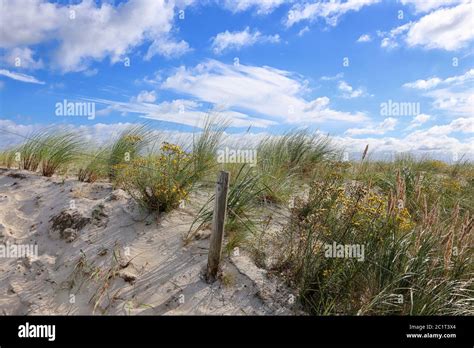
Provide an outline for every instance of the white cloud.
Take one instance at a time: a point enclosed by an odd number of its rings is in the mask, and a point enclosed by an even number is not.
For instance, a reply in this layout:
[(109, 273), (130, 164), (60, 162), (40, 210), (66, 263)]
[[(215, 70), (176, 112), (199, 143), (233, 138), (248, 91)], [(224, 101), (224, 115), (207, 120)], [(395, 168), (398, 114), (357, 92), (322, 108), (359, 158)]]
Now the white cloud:
[(397, 41), (400, 35), (409, 30), (412, 24), (412, 22), (411, 22), (404, 24), (389, 31), (390, 32), (377, 31), (377, 35), (382, 38), (381, 42), (381, 46), (382, 48), (391, 49), (398, 47), (399, 45)]
[(7, 65), (18, 68), (34, 70), (39, 69), (43, 67), (43, 60), (34, 60), (34, 52), (30, 49), (26, 47), (22, 48), (17, 47), (7, 50), (6, 54), (1, 58)]
[(409, 153), (426, 158), (426, 156), (452, 161), (452, 153), (457, 153), (459, 157), (463, 156), (466, 159), (474, 160), (473, 150), (474, 146), (474, 142), (473, 138), (462, 141), (456, 138), (446, 135), (440, 136), (433, 136), (418, 132), (413, 132), (402, 138), (385, 137), (371, 138), (361, 138), (341, 137), (337, 136), (332, 138), (334, 143), (355, 153), (361, 154), (364, 150), (366, 145), (369, 145), (369, 151), (375, 155), (372, 158), (394, 159), (397, 153)]
[[(61, 127), (69, 127), (74, 130), (80, 132), (86, 141), (91, 144), (102, 145), (106, 144), (121, 132), (133, 124), (128, 122), (108, 123), (110, 124), (98, 123), (87, 125), (79, 125), (61, 124)], [(32, 133), (53, 125), (32, 124), (26, 125), (19, 124), (11, 120), (0, 119), (0, 145), (0, 149), (5, 149), (18, 144), (22, 142)], [(271, 135), (265, 132), (257, 133), (224, 133), (222, 140), (222, 146), (228, 146), (248, 148), (250, 146), (255, 146), (261, 140)], [(164, 130), (159, 128), (153, 131), (153, 139), (159, 143), (165, 141), (180, 145), (186, 149), (192, 146), (194, 132), (172, 131)], [(192, 126), (202, 127), (204, 118)], [(152, 128), (155, 124), (151, 123)], [(7, 131), (3, 133), (1, 130)]]
[(455, 88), (441, 88), (441, 89), (430, 91), (424, 95), (433, 99), (433, 105), (435, 108), (445, 112), (448, 116), (460, 116), (462, 115), (469, 116), (473, 115), (474, 107), (474, 89), (472, 88), (467, 89), (463, 90), (459, 90)]
[(473, 115), (474, 105), (474, 69), (470, 69), (466, 73), (442, 79), (438, 77), (432, 77), (426, 80), (420, 79), (413, 82), (404, 83), (403, 87), (425, 91), (423, 95), (432, 99), (434, 107), (451, 115), (462, 115), (469, 116)]
[(291, 26), (302, 21), (307, 21), (312, 22), (320, 18), (324, 19), (328, 25), (334, 26), (337, 25), (339, 18), (346, 13), (352, 11), (358, 11), (365, 6), (367, 6), (378, 3), (381, 0), (349, 0), (345, 1), (337, 0), (328, 2), (326, 1), (318, 1), (311, 3), (303, 3), (305, 4), (298, 3), (294, 5), (288, 13), (285, 23), (287, 27)]
[(324, 120), (337, 120), (351, 122), (365, 121), (368, 117), (361, 112), (351, 113), (332, 110), (329, 106), (329, 98), (321, 97), (311, 101), (303, 98), (303, 94), (308, 92), (305, 81), (296, 78), (289, 72), (269, 67), (259, 67), (240, 64), (236, 65), (229, 65), (213, 60), (208, 60), (194, 68), (179, 67), (172, 75), (165, 79), (161, 87), (189, 95), (201, 101), (218, 105), (227, 105), (228, 109), (245, 110), (254, 115), (262, 115), (277, 119), (281, 121), (292, 123), (309, 123), (320, 122)]
[(391, 49), (398, 47), (398, 43), (389, 38), (383, 38), (381, 42), (381, 46), (382, 48)]
[(260, 15), (267, 14), (272, 12), (284, 3), (289, 0), (224, 0), (224, 6), (228, 9), (235, 13), (245, 11), (255, 7), (256, 13)]
[(364, 34), (360, 36), (356, 42), (368, 42), (372, 41), (372, 36), (371, 38), (370, 34)]
[(443, 8), (435, 11), (423, 17), (417, 22), (412, 25), (406, 36), (406, 41), (409, 46), (421, 46), (425, 48), (432, 49), (436, 48), (453, 51), (466, 46), (466, 44), (474, 39), (474, 31), (472, 25), (474, 20), (472, 2), (470, 1), (448, 9)]
[(359, 97), (364, 96), (364, 91), (360, 88), (355, 89), (346, 82), (344, 81), (340, 81), (338, 85), (338, 89), (343, 92), (343, 97), (348, 99), (357, 98)]
[[(63, 123), (59, 126), (69, 128), (80, 133), (88, 144), (102, 145), (108, 143), (117, 135), (133, 124), (128, 122), (124, 123), (120, 122), (111, 124), (97, 123), (90, 125), (72, 125)], [(46, 125), (38, 124), (34, 124), (22, 125), (10, 120), (0, 119), (0, 149), (9, 148), (23, 142), (34, 132), (46, 129), (54, 126), (59, 124), (50, 124)], [(178, 139), (173, 132), (168, 132), (167, 138), (172, 139)], [(160, 130), (154, 133), (158, 137), (166, 132)], [(7, 132), (2, 132), (3, 129)]]
[(333, 76), (322, 76), (320, 79), (324, 81), (327, 81), (338, 80), (342, 78), (343, 78), (344, 74), (343, 73), (339, 73)]
[(150, 58), (157, 53), (166, 56), (173, 56), (187, 52), (188, 47), (186, 42), (174, 42), (171, 36), (174, 13), (174, 1), (158, 0), (133, 0), (114, 6), (108, 2), (103, 2), (98, 5), (93, 1), (85, 0), (75, 5), (63, 5), (48, 3), (43, 0), (3, 0), (0, 18), (3, 27), (9, 28), (0, 32), (0, 47), (8, 49), (50, 42), (56, 43), (52, 64), (64, 72), (86, 70), (91, 60), (100, 61), (108, 57), (113, 64), (119, 61), (129, 54), (133, 49), (146, 42), (152, 42), (146, 57)]
[(45, 84), (45, 82), (41, 81), (40, 81), (34, 77), (29, 75), (10, 71), (5, 69), (0, 69), (0, 75), (2, 75), (21, 82), (37, 84)]
[(154, 91), (149, 91), (143, 90), (136, 96), (138, 97), (133, 97), (131, 98), (131, 102), (144, 103), (154, 103), (156, 100), (156, 92)]
[(276, 43), (280, 41), (280, 38), (278, 34), (271, 36), (262, 35), (258, 30), (251, 32), (249, 27), (247, 27), (242, 31), (230, 32), (228, 31), (222, 32), (218, 34), (212, 38), (212, 48), (215, 54), (220, 54), (229, 50), (238, 50), (244, 47), (251, 46), (257, 43), (263, 43), (265, 42)]
[(397, 123), (397, 120), (394, 118), (386, 118), (385, 120), (380, 123), (376, 125), (369, 126), (364, 128), (351, 128), (346, 131), (345, 134), (350, 135), (356, 135), (369, 134), (380, 135), (384, 134), (389, 131), (393, 131), (394, 130)]
[[(381, 157), (389, 152), (391, 158), (398, 152), (409, 152), (416, 155), (428, 155), (435, 158), (452, 159), (452, 153), (456, 152), (460, 156), (466, 155), (466, 159), (473, 159), (474, 138), (469, 138), (464, 141), (449, 136), (451, 130), (459, 128), (465, 121), (455, 120), (451, 125), (440, 130), (435, 127), (424, 131), (413, 132), (402, 138), (385, 137), (369, 138), (354, 138), (346, 136), (332, 136), (331, 140), (337, 145), (355, 153), (362, 153), (368, 143), (370, 152), (374, 154), (372, 158)], [(79, 130), (89, 142), (99, 144), (106, 143), (132, 123), (115, 123), (109, 124), (97, 123), (92, 125), (73, 125), (74, 129)], [(23, 141), (25, 136), (46, 126), (38, 124), (21, 125), (9, 120), (0, 119), (0, 128), (22, 136), (4, 132), (0, 132), (0, 149), (7, 148), (18, 144)], [(257, 133), (241, 133), (225, 134), (223, 146), (240, 146), (246, 147), (254, 145), (271, 134), (264, 132)], [(157, 141), (166, 141), (183, 145), (186, 148), (192, 145), (192, 132), (166, 131), (160, 130), (155, 132)], [(461, 129), (467, 130), (469, 126)], [(472, 133), (472, 122), (470, 128)]]
[(428, 129), (415, 132), (415, 134), (420, 134), (432, 136), (448, 135), (455, 132), (468, 133), (474, 133), (474, 118), (459, 118), (454, 120), (450, 123), (446, 125), (437, 125), (432, 127)]
[(165, 38), (167, 39), (158, 39), (153, 42), (150, 46), (144, 58), (146, 60), (150, 60), (154, 56), (158, 54), (167, 58), (171, 58), (178, 57), (187, 53), (191, 51), (191, 49), (186, 41), (182, 40), (178, 42)]
[(414, 47), (419, 46), (426, 49), (441, 49), (449, 51), (455, 51), (466, 47), (470, 42), (474, 40), (474, 32), (472, 25), (474, 20), (472, 0), (465, 0), (457, 6), (446, 8), (440, 8), (422, 17), (417, 21), (407, 23), (403, 25), (393, 29), (388, 33), (379, 33), (379, 36), (384, 36), (382, 43), (382, 47), (393, 48), (399, 45), (398, 40), (402, 39), (409, 47)]
[[(58, 23), (63, 20), (57, 5), (40, 0), (2, 0), (1, 4), (0, 19), (3, 28), (8, 28), (8, 30), (0, 30), (0, 47), (5, 48), (13, 48), (21, 46), (36, 44), (44, 41), (58, 29)], [(66, 16), (68, 14), (63, 12)]]
[[(472, 118), (459, 118), (446, 125), (434, 126), (425, 130), (418, 130), (408, 134), (407, 136), (399, 138), (390, 137), (374, 138), (356, 138), (336, 136), (332, 138), (335, 143), (360, 154), (368, 143), (371, 151), (382, 153), (390, 153), (393, 155), (397, 153), (404, 152), (421, 155), (427, 155), (451, 161), (452, 153), (456, 152), (459, 156), (466, 155), (466, 159), (474, 160), (474, 138), (468, 138), (463, 141), (450, 135), (453, 133), (460, 132), (466, 134), (472, 134), (474, 130)], [(425, 118), (424, 116), (419, 118)]]
[(426, 122), (427, 121), (431, 118), (431, 116), (426, 114), (420, 114), (415, 117), (414, 118), (412, 122), (421, 124)]
[(297, 35), (300, 37), (301, 37), (306, 33), (310, 31), (310, 30), (308, 26), (306, 26), (300, 30)]
[(426, 80), (420, 79), (413, 82), (405, 83), (402, 87), (425, 90), (431, 89), (440, 85), (457, 85), (462, 84), (465, 82), (470, 82), (470, 83), (474, 82), (474, 69), (469, 69), (465, 74), (449, 77), (443, 80), (437, 77), (434, 77)]
[[(108, 106), (97, 113), (108, 114), (113, 111), (119, 112), (125, 115), (128, 113), (138, 114), (144, 118), (181, 124), (191, 126), (195, 126), (201, 122), (209, 111), (203, 104), (192, 100), (181, 99), (177, 99), (170, 101), (165, 101), (158, 104), (154, 104), (146, 101), (138, 101), (138, 98), (134, 99), (129, 102), (123, 102), (98, 98), (83, 98), (85, 100)], [(263, 128), (267, 127), (276, 123), (268, 120), (253, 118), (243, 113), (230, 110), (224, 108), (220, 108), (217, 113), (229, 119), (232, 123), (232, 127), (247, 127), (251, 126)]]
[(408, 127), (407, 126), (407, 130), (408, 130), (419, 127), (426, 122), (431, 119), (431, 116), (426, 114), (420, 114), (416, 116), (415, 116)]
[(398, 0), (404, 5), (410, 5), (414, 7), (415, 11), (415, 13), (421, 13), (430, 12), (430, 11), (438, 8), (452, 5), (457, 4), (462, 2), (464, 0)]
[(403, 87), (415, 89), (419, 89), (424, 90), (433, 88), (440, 84), (442, 80), (440, 78), (434, 77), (427, 80), (420, 79), (413, 82), (405, 83)]

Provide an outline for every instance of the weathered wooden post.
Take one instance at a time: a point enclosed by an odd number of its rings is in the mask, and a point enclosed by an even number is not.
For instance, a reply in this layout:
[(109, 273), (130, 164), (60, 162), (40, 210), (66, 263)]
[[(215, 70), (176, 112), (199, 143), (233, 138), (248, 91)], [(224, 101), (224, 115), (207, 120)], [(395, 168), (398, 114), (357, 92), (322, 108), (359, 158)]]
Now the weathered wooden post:
[(223, 241), (227, 202), (227, 195), (229, 184), (229, 172), (224, 171), (220, 171), (216, 185), (215, 200), (215, 205), (213, 214), (212, 231), (210, 239), (210, 243), (206, 276), (207, 282), (214, 282), (216, 279), (220, 261)]

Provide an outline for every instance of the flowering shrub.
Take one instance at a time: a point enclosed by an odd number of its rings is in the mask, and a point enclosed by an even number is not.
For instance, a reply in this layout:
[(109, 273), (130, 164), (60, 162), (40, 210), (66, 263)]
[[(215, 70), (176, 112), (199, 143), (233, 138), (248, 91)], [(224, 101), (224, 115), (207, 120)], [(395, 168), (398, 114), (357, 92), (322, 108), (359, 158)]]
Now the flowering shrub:
[(191, 157), (186, 153), (177, 145), (164, 142), (160, 148), (161, 152), (156, 156), (142, 157), (133, 159), (130, 163), (122, 163), (115, 166), (116, 171), (118, 172), (117, 183), (124, 189), (141, 205), (150, 211), (167, 212), (179, 206), (180, 203), (188, 197), (189, 190), (193, 183), (193, 179), (191, 163)]
[[(358, 181), (348, 181), (334, 171), (323, 180), (312, 183), (307, 198), (296, 200), (280, 243), (281, 257), (277, 270), (287, 278), (289, 285), (299, 290), (300, 303), (311, 313), (319, 315), (356, 314), (405, 314), (425, 315), (455, 313), (460, 314), (472, 314), (472, 306), (468, 309), (462, 306), (466, 297), (472, 297), (472, 267), (468, 266), (472, 259), (472, 250), (465, 247), (473, 222), (472, 216), (458, 205), (446, 220), (440, 221), (439, 203), (429, 204), (425, 198), (420, 206), (416, 204), (416, 187), (407, 184), (400, 173), (388, 193)], [(337, 255), (331, 250), (343, 246), (343, 252)], [(404, 299), (411, 298), (411, 302)]]
[(114, 141), (110, 148), (107, 161), (108, 173), (109, 179), (113, 181), (116, 180), (116, 168), (120, 168), (122, 163), (124, 165), (130, 164), (150, 142), (153, 135), (147, 125), (134, 125), (136, 126), (131, 126), (122, 131)]

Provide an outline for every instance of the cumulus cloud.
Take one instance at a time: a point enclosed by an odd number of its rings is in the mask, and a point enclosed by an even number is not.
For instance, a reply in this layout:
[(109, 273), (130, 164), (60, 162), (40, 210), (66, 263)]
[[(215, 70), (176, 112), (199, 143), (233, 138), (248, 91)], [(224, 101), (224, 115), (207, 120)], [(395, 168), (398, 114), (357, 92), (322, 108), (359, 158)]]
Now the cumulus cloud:
[(44, 65), (42, 59), (35, 60), (34, 56), (34, 52), (30, 49), (26, 47), (22, 48), (18, 47), (12, 48), (14, 49), (7, 50), (6, 54), (2, 57), (2, 61), (8, 65), (20, 69), (24, 69), (33, 70), (43, 68)]
[[(110, 124), (98, 123), (87, 125), (74, 125), (61, 123), (61, 127), (69, 128), (80, 133), (86, 142), (90, 144), (103, 145), (109, 143), (111, 139), (118, 135), (128, 127), (130, 127), (134, 123), (124, 122), (118, 122)], [(33, 133), (42, 130), (56, 126), (59, 124), (50, 124), (46, 125), (42, 124), (30, 124), (26, 125), (17, 123), (11, 120), (0, 119), (0, 149), (10, 148), (23, 142)], [(153, 133), (157, 136), (154, 138), (159, 140), (161, 135), (165, 135), (167, 139), (179, 140), (178, 132), (165, 132), (160, 130)]]
[[(19, 0), (15, 1), (9, 0), (5, 0), (1, 1), (2, 9), (0, 12), (0, 19), (3, 27), (9, 30), (0, 30), (0, 47), (5, 48), (12, 48), (40, 43), (48, 39), (58, 28), (58, 23), (63, 19), (57, 5), (40, 0)], [(68, 19), (67, 13), (63, 12), (66, 16)]]
[[(396, 153), (405, 152), (423, 156), (427, 155), (435, 158), (446, 159), (452, 158), (452, 153), (456, 152), (460, 156), (467, 155), (463, 158), (473, 160), (474, 158), (472, 150), (474, 146), (474, 138), (469, 138), (463, 141), (450, 136), (450, 129), (458, 129), (460, 124), (465, 121), (456, 121), (453, 125), (440, 131), (435, 129), (413, 132), (402, 138), (384, 137), (363, 137), (353, 138), (349, 136), (332, 136), (331, 140), (337, 146), (349, 150), (353, 153), (362, 153), (368, 143), (370, 152), (375, 156), (371, 158), (379, 158), (392, 159)], [(12, 133), (0, 132), (0, 149), (7, 148), (21, 143), (27, 135), (47, 126), (39, 124), (33, 124), (25, 125), (16, 123), (10, 120), (0, 119), (0, 129)], [(98, 123), (90, 125), (72, 126), (77, 130), (91, 143), (102, 144), (106, 143), (112, 138), (132, 123), (119, 123), (108, 124)], [(223, 146), (232, 146), (237, 147), (240, 143), (242, 147), (255, 146), (261, 140), (270, 135), (266, 132), (243, 134), (225, 134)], [(154, 133), (159, 141), (168, 141), (174, 143), (181, 144), (186, 148), (192, 145), (192, 132), (158, 130)]]
[(398, 47), (398, 43), (390, 38), (383, 38), (380, 45), (382, 48), (391, 49)]
[(382, 48), (391, 49), (395, 48), (399, 46), (398, 42), (399, 36), (409, 30), (412, 24), (412, 22), (410, 22), (395, 28), (389, 31), (390, 32), (377, 31), (377, 35), (382, 38), (381, 42), (381, 46)]
[(433, 49), (435, 48), (453, 51), (466, 46), (466, 44), (474, 39), (474, 30), (472, 30), (472, 24), (474, 20), (472, 5), (472, 1), (469, 1), (452, 8), (443, 8), (435, 11), (423, 17), (417, 22), (413, 24), (407, 34), (405, 41), (410, 46), (421, 46), (428, 49)]
[(164, 79), (161, 88), (171, 90), (191, 96), (201, 101), (218, 105), (227, 105), (229, 109), (246, 111), (253, 115), (265, 116), (285, 122), (294, 123), (312, 123), (327, 120), (337, 120), (349, 122), (359, 122), (367, 120), (367, 116), (360, 112), (352, 113), (333, 110), (329, 105), (329, 98), (323, 96), (312, 100), (307, 100), (304, 96), (308, 91), (306, 83), (289, 72), (265, 66), (261, 67), (240, 64), (228, 65), (215, 60), (207, 60), (193, 68), (181, 67), (175, 70), (173, 74)]
[(132, 97), (131, 100), (131, 102), (143, 103), (143, 102), (148, 103), (152, 103), (156, 101), (156, 92), (154, 91), (150, 91), (142, 90), (136, 97)]
[(433, 107), (440, 110), (445, 112), (449, 116), (459, 116), (463, 115), (468, 116), (472, 116), (474, 108), (474, 89), (459, 90), (455, 88), (443, 88), (427, 92), (425, 96), (433, 99)]
[(474, 69), (471, 69), (461, 75), (452, 76), (444, 79), (437, 77), (431, 77), (427, 79), (421, 79), (411, 82), (405, 83), (402, 87), (423, 91), (423, 95), (429, 98), (433, 99), (433, 106), (438, 109), (446, 112), (452, 115), (461, 115), (472, 116), (474, 108), (474, 89), (473, 85), (474, 81)]
[[(118, 122), (116, 123), (99, 123), (84, 125), (73, 125), (65, 123), (61, 123), (60, 127), (67, 127), (79, 132), (89, 144), (103, 145), (109, 143), (111, 138), (112, 139), (128, 127), (134, 124), (129, 122)], [(54, 126), (55, 125), (33, 124), (25, 125), (17, 123), (11, 120), (5, 120), (0, 118), (0, 150), (19, 144), (24, 141), (26, 137), (30, 136), (33, 132)], [(153, 137), (158, 143), (164, 141), (179, 144), (185, 149), (190, 148), (193, 144), (193, 138), (200, 130), (205, 123), (202, 119), (192, 126), (198, 127), (191, 131), (165, 130), (160, 128), (159, 123), (151, 123), (151, 127), (157, 125), (156, 130), (152, 130)], [(249, 148), (249, 146), (256, 146), (262, 140), (271, 135), (266, 132), (259, 132), (257, 133), (223, 133), (222, 146)]]
[(413, 131), (404, 137), (396, 138), (392, 137), (362, 138), (357, 138), (337, 136), (332, 138), (335, 144), (359, 153), (360, 154), (368, 143), (370, 149), (376, 153), (389, 153), (393, 155), (401, 152), (405, 152), (423, 156), (426, 155), (446, 160), (451, 158), (452, 153), (456, 152), (460, 155), (465, 155), (466, 159), (474, 160), (474, 138), (468, 138), (464, 140), (451, 136), (452, 133), (460, 132), (466, 134), (470, 134), (474, 131), (472, 118), (459, 118), (445, 125), (439, 125), (423, 130)]
[(407, 126), (407, 130), (420, 127), (421, 125), (425, 123), (431, 119), (431, 116), (426, 114), (420, 114), (416, 116), (415, 116), (408, 127)]
[(354, 135), (372, 134), (377, 135), (382, 135), (386, 133), (387, 132), (392, 131), (394, 130), (397, 123), (397, 120), (394, 118), (386, 118), (385, 120), (378, 124), (369, 126), (364, 128), (351, 128), (346, 131), (345, 134), (353, 136)]
[(238, 31), (232, 32), (226, 31), (218, 34), (212, 38), (212, 48), (215, 54), (220, 54), (229, 50), (238, 50), (244, 47), (252, 46), (257, 43), (263, 43), (268, 42), (273, 43), (277, 43), (281, 40), (278, 34), (270, 36), (263, 35), (257, 30), (251, 32), (249, 27), (247, 27), (242, 31)]
[(393, 48), (398, 46), (402, 40), (408, 47), (421, 47), (425, 49), (440, 49), (448, 51), (455, 51), (467, 47), (468, 44), (474, 40), (474, 30), (472, 30), (472, 23), (474, 19), (472, 8), (473, 4), (471, 0), (444, 2), (443, 5), (459, 4), (453, 7), (432, 6), (437, 9), (425, 15), (416, 21), (410, 22), (393, 29), (388, 33), (378, 33), (383, 37), (381, 47)]
[(175, 6), (174, 1), (160, 0), (130, 0), (115, 6), (107, 1), (99, 4), (91, 0), (84, 0), (74, 5), (63, 5), (56, 3), (49, 3), (43, 0), (3, 0), (0, 18), (2, 26), (9, 29), (0, 31), (0, 47), (8, 50), (16, 48), (45, 43), (55, 43), (52, 64), (64, 72), (86, 70), (91, 61), (100, 61), (108, 57), (113, 64), (120, 61), (135, 48), (146, 42), (152, 43), (145, 57), (149, 59), (155, 54), (160, 54), (168, 57), (182, 54), (188, 51), (187, 43), (174, 41), (171, 35)]
[(356, 42), (362, 43), (363, 42), (368, 42), (372, 41), (372, 36), (371, 38), (370, 34), (364, 34), (360, 36)]
[(430, 157), (450, 161), (454, 152), (465, 159), (474, 160), (473, 152), (474, 142), (473, 138), (462, 141), (456, 138), (447, 135), (439, 136), (432, 136), (424, 134), (420, 132), (413, 132), (402, 138), (384, 137), (369, 137), (363, 138), (341, 137), (340, 136), (332, 137), (333, 142), (338, 145), (355, 153), (361, 154), (364, 150), (366, 145), (368, 145), (373, 159), (378, 158), (388, 160), (393, 160), (398, 153), (409, 153), (422, 158)]
[(449, 134), (457, 132), (469, 134), (470, 133), (474, 133), (474, 118), (459, 118), (454, 120), (448, 124), (444, 125), (437, 125), (432, 127), (428, 129), (415, 132), (415, 134), (422, 134), (432, 136), (449, 135)]
[(364, 91), (360, 88), (355, 89), (345, 81), (340, 81), (338, 84), (338, 88), (343, 94), (342, 93), (343, 98), (349, 99), (361, 97), (365, 95)]
[(335, 26), (338, 22), (340, 17), (348, 12), (352, 11), (356, 12), (364, 7), (378, 3), (381, 0), (349, 0), (345, 1), (337, 0), (332, 1), (322, 1), (299, 3), (295, 4), (288, 13), (287, 17), (284, 22), (287, 27), (290, 27), (295, 24), (304, 21), (314, 22), (318, 19), (324, 19), (328, 25)]

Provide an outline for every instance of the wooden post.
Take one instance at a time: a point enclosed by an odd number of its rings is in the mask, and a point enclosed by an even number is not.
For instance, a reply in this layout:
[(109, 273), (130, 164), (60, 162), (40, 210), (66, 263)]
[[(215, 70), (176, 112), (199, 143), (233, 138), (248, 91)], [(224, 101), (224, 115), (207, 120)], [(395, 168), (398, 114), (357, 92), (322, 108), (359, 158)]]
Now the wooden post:
[(214, 282), (216, 279), (220, 261), (221, 259), (221, 253), (223, 241), (225, 220), (227, 204), (227, 195), (229, 184), (229, 172), (224, 171), (220, 171), (216, 185), (215, 200), (215, 205), (213, 214), (212, 231), (210, 239), (210, 243), (206, 276), (207, 282)]

